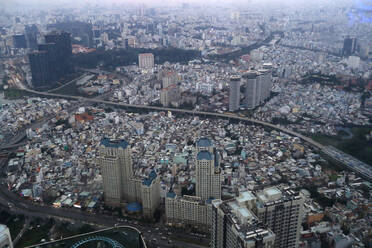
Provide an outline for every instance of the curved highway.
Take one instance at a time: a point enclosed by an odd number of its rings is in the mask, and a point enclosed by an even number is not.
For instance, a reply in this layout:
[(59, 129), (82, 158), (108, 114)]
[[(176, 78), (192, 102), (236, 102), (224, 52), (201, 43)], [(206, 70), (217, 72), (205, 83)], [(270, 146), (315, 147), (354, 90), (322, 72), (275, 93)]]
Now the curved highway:
[[(121, 103), (112, 102), (99, 99), (95, 98), (89, 98), (77, 96), (71, 96), (51, 93), (41, 92), (36, 91), (28, 89), (23, 89), (27, 92), (43, 96), (50, 97), (64, 98), (66, 99), (77, 100), (83, 102), (99, 103), (109, 105), (127, 108), (137, 109), (141, 109), (159, 111), (171, 111), (177, 113), (195, 115), (216, 118), (214, 117), (229, 119), (256, 124), (272, 128), (299, 138), (304, 141), (311, 145), (315, 148), (321, 151), (332, 158), (336, 160), (342, 165), (348, 169), (353, 171), (369, 181), (372, 182), (372, 169), (365, 164), (352, 157), (353, 162), (345, 161), (342, 155), (329, 152), (329, 146), (325, 146), (317, 142), (312, 139), (292, 130), (290, 130), (282, 126), (277, 125), (267, 122), (250, 118), (238, 116), (234, 114), (228, 114), (209, 112), (191, 110), (170, 108), (164, 107), (149, 106), (145, 105), (136, 105)], [(334, 149), (333, 147), (330, 148)]]
[(112, 102), (103, 100), (83, 97), (77, 96), (73, 96), (58, 94), (43, 92), (36, 91), (28, 89), (24, 89), (24, 91), (35, 94), (48, 97), (52, 97), (65, 98), (74, 100), (105, 104), (129, 108), (145, 109), (149, 110), (162, 111), (170, 111), (178, 113), (183, 113), (193, 115), (197, 115), (209, 117), (216, 117), (234, 119), (239, 121), (243, 121), (269, 127), (286, 133), (297, 137), (307, 142), (316, 148), (323, 149), (323, 145), (301, 134), (278, 125), (250, 118), (237, 116), (233, 114), (225, 114), (210, 112), (171, 108), (142, 105), (136, 105), (121, 103)]

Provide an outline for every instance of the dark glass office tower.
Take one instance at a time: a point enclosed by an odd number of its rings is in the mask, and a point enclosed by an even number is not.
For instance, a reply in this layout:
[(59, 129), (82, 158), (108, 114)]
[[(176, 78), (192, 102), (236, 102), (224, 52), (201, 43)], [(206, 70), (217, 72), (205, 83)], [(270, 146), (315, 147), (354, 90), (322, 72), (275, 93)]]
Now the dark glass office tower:
[(46, 86), (49, 82), (50, 75), (49, 74), (48, 53), (45, 51), (36, 51), (38, 52), (30, 53), (29, 56), (29, 60), (32, 74), (32, 78), (33, 86), (35, 87), (39, 87)]
[(48, 78), (51, 82), (52, 81), (58, 80), (59, 73), (58, 68), (57, 51), (56, 44), (54, 43), (44, 43), (46, 44), (42, 44), (38, 45), (38, 50), (40, 51), (44, 51), (47, 53), (48, 65)]
[(37, 39), (38, 29), (35, 24), (30, 26), (26, 26), (25, 28), (25, 32), (27, 44), (27, 46), (29, 49), (36, 50), (37, 48)]
[(58, 77), (62, 77), (72, 72), (73, 71), (71, 63), (72, 51), (71, 41), (70, 34), (66, 32), (53, 32), (45, 36), (45, 42), (48, 43), (54, 43), (55, 45), (55, 49), (56, 69), (57, 75)]
[(16, 48), (27, 48), (26, 38), (24, 34), (16, 34), (18, 35), (13, 35), (13, 40), (15, 49)]

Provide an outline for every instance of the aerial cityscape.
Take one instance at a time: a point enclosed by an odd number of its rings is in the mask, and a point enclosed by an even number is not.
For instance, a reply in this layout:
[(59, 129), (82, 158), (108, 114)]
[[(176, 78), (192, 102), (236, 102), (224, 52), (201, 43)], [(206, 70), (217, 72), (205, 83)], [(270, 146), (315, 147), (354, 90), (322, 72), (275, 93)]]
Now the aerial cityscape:
[(0, 0), (0, 248), (47, 248), (51, 247), (128, 248), (367, 248), (372, 246), (372, 0), (367, 0), (225, 0), (172, 0), (168, 1), (112, 0), (62, 0), (58, 1), (36, 0)]

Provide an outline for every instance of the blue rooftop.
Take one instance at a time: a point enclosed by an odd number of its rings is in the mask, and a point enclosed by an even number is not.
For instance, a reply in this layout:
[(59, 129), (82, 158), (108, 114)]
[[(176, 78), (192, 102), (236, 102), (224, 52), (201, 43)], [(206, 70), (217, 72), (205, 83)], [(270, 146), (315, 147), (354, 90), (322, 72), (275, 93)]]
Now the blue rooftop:
[(102, 146), (102, 145), (106, 147), (115, 148), (120, 148), (126, 149), (129, 144), (129, 143), (124, 140), (112, 140), (108, 138), (103, 138), (101, 141), (100, 145)]
[(142, 182), (142, 184), (147, 186), (149, 187), (154, 179), (156, 179), (157, 175), (155, 171), (156, 170), (152, 170), (148, 177), (149, 178), (144, 179)]
[(134, 202), (132, 203), (128, 203), (130, 204), (126, 205), (126, 210), (128, 210), (130, 212), (137, 212), (141, 211), (142, 207), (141, 204), (137, 203), (138, 202)]
[(210, 152), (206, 151), (200, 151), (197, 155), (197, 160), (212, 160), (213, 158)]
[(168, 192), (166, 195), (166, 197), (171, 198), (175, 198), (176, 196), (177, 195), (173, 192)]
[(200, 138), (197, 142), (197, 146), (200, 147), (210, 147), (212, 146), (212, 142), (207, 138)]

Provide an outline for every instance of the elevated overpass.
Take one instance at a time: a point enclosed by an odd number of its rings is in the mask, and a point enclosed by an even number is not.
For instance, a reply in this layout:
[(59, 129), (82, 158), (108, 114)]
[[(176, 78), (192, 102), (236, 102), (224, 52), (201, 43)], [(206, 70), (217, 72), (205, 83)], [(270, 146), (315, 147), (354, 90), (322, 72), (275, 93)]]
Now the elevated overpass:
[(278, 130), (285, 133), (295, 136), (310, 144), (314, 147), (321, 150), (324, 146), (308, 137), (294, 131), (288, 129), (284, 127), (267, 122), (262, 121), (250, 118), (238, 116), (233, 114), (227, 114), (201, 111), (181, 109), (162, 107), (142, 105), (136, 105), (123, 103), (119, 103), (107, 101), (95, 98), (89, 98), (78, 96), (73, 96), (57, 94), (44, 92), (40, 92), (28, 89), (25, 89), (25, 91), (41, 96), (61, 98), (94, 103), (99, 103), (114, 106), (127, 108), (148, 110), (159, 111), (169, 111), (177, 113), (209, 117), (216, 118), (232, 119), (234, 120), (256, 124)]

